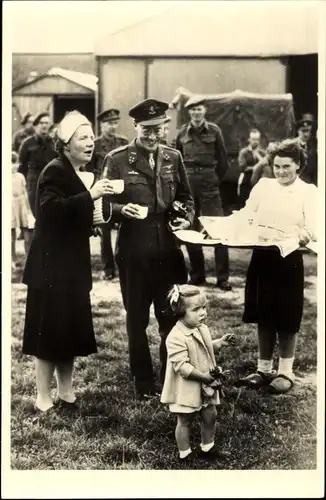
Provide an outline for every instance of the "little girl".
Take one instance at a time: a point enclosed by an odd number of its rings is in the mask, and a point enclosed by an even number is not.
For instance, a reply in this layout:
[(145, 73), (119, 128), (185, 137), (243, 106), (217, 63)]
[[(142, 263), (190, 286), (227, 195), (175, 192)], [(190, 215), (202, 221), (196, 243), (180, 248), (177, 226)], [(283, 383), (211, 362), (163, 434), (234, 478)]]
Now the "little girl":
[(11, 247), (12, 265), (12, 269), (16, 269), (16, 260), (17, 262), (16, 249), (17, 229), (21, 229), (24, 240), (25, 252), (27, 254), (29, 249), (35, 221), (34, 217), (30, 209), (26, 187), (26, 183), (24, 175), (18, 172), (18, 156), (16, 152), (12, 152), (11, 156), (12, 174), (12, 215), (11, 236), (12, 242)]
[(168, 404), (171, 412), (177, 414), (177, 423), (175, 431), (175, 435), (181, 461), (188, 461), (195, 456), (191, 449), (189, 437), (189, 429), (193, 415), (199, 412), (201, 420), (201, 443), (199, 453), (200, 457), (211, 458), (222, 457), (214, 444), (216, 428), (216, 405), (220, 403), (219, 398), (218, 384), (211, 373), (216, 367), (214, 352), (223, 346), (234, 342), (234, 335), (230, 334), (225, 335), (219, 339), (213, 341), (208, 328), (204, 323), (207, 316), (206, 309), (206, 297), (200, 288), (186, 284), (173, 287), (168, 296), (169, 302), (173, 313), (178, 317), (178, 321), (167, 337), (166, 343), (168, 356), (165, 379), (160, 402)]

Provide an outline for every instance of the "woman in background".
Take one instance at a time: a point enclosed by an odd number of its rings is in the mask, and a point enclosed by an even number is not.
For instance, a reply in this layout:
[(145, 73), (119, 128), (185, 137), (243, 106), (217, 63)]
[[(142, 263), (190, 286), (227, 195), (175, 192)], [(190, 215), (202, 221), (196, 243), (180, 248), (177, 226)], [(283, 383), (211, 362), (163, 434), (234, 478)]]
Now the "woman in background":
[(91, 262), (89, 238), (92, 234), (94, 201), (112, 192), (109, 180), (105, 179), (98, 181), (88, 190), (84, 184), (81, 171), (90, 160), (94, 150), (94, 137), (92, 128), (86, 117), (77, 112), (70, 112), (63, 119), (59, 125), (57, 133), (58, 139), (57, 144), (58, 158), (51, 161), (40, 174), (36, 196), (36, 221), (34, 234), (24, 273), (23, 282), (28, 285), (23, 346), (23, 353), (35, 357), (36, 384), (37, 390), (36, 408), (43, 412), (52, 408), (51, 383), (55, 370), (57, 378), (59, 403), (62, 407), (76, 408), (72, 382), (73, 361), (76, 356), (87, 356), (97, 351), (93, 327), (89, 292), (92, 287)]

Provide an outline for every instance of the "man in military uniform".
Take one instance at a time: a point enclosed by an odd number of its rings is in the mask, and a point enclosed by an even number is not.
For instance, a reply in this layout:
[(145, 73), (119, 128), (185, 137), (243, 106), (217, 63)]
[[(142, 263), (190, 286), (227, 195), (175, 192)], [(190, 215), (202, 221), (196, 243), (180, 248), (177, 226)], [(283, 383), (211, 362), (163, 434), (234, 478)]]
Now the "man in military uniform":
[[(184, 258), (173, 231), (190, 227), (194, 215), (193, 202), (186, 172), (179, 152), (160, 143), (168, 104), (154, 99), (147, 99), (131, 109), (128, 113), (134, 120), (137, 137), (128, 145), (110, 153), (105, 157), (103, 174), (107, 179), (124, 179), (124, 190), (122, 194), (114, 196), (112, 200), (113, 217), (121, 221), (117, 242), (116, 259), (119, 270), (121, 290), (124, 304), (127, 314), (127, 326), (131, 372), (135, 380), (135, 386), (138, 397), (146, 398), (156, 393), (153, 370), (146, 331), (149, 321), (150, 306), (153, 303), (161, 337), (160, 354), (161, 368), (161, 383), (164, 379), (166, 359), (166, 337), (176, 321), (169, 311), (166, 296), (173, 284), (187, 283), (187, 273)], [(171, 225), (171, 211), (176, 200), (182, 203), (185, 210), (184, 217), (177, 217)]]
[(37, 182), (40, 174), (44, 167), (57, 156), (54, 146), (54, 140), (49, 136), (50, 120), (49, 112), (42, 112), (34, 120), (33, 125), (35, 134), (25, 139), (21, 145), (19, 152), (19, 163), (20, 163), (18, 171), (26, 177), (26, 185), (30, 206), (33, 214), (35, 217), (35, 206)]
[(12, 142), (12, 150), (18, 153), (21, 145), (24, 140), (34, 134), (34, 128), (33, 126), (34, 118), (32, 114), (28, 112), (23, 118), (21, 122), (22, 128), (20, 129), (14, 134)]
[[(181, 128), (176, 139), (176, 147), (182, 154), (195, 203), (196, 216), (224, 216), (219, 187), (220, 182), (228, 170), (228, 159), (221, 130), (216, 124), (209, 122), (205, 119), (206, 111), (203, 100), (193, 97), (188, 100), (186, 104), (190, 117), (190, 122)], [(215, 260), (217, 280), (217, 287), (228, 292), (232, 288), (229, 282), (229, 265), (228, 248), (224, 246), (215, 246)], [(205, 283), (205, 265), (202, 247), (197, 245), (187, 245), (191, 267), (190, 274), (190, 283), (200, 285)], [(197, 230), (201, 227), (196, 217)]]
[[(97, 180), (100, 178), (102, 173), (102, 167), (105, 156), (110, 152), (115, 149), (128, 144), (127, 138), (116, 133), (120, 118), (120, 112), (116, 109), (111, 108), (104, 111), (97, 116), (100, 121), (101, 131), (101, 135), (95, 139), (95, 146), (92, 161), (87, 169), (93, 171)], [(103, 279), (110, 280), (115, 277), (115, 265), (111, 237), (112, 223), (110, 222), (102, 227), (101, 240), (101, 258), (103, 266)]]
[(306, 156), (306, 165), (302, 169), (300, 173), (300, 178), (306, 182), (315, 184), (317, 187), (317, 141), (314, 132), (315, 120), (313, 115), (309, 113), (305, 113), (300, 120), (296, 123), (299, 145), (305, 150)]

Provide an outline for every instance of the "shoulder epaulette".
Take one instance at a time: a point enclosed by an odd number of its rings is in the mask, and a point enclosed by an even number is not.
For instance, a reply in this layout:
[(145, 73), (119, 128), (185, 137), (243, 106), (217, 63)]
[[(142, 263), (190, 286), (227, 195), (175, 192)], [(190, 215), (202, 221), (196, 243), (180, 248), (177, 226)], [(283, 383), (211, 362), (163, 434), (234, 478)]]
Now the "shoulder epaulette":
[(128, 146), (128, 144), (121, 146), (116, 148), (112, 150), (109, 154), (112, 156), (118, 153), (126, 150)]

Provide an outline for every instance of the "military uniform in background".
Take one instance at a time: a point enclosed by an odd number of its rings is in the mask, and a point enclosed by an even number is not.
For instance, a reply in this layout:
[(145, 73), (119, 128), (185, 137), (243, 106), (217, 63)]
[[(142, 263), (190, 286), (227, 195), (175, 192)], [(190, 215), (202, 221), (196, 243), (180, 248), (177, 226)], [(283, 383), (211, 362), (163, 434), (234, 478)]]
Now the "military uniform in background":
[[(126, 315), (131, 372), (135, 379), (137, 394), (153, 393), (154, 375), (146, 331), (149, 321), (150, 306), (153, 303), (161, 337), (160, 352), (162, 383), (164, 379), (166, 360), (166, 352), (165, 339), (177, 320), (171, 315), (167, 302), (167, 293), (174, 283), (187, 283), (187, 272), (183, 255), (178, 243), (169, 226), (169, 216), (172, 204), (176, 200), (184, 203), (188, 210), (188, 218), (191, 223), (194, 213), (191, 192), (181, 155), (178, 151), (162, 145), (158, 146), (152, 159), (149, 152), (136, 141), (111, 153), (104, 160), (104, 176), (110, 179), (123, 179), (125, 188), (122, 194), (114, 196), (112, 200), (113, 217), (121, 222), (118, 235), (116, 250), (116, 261), (119, 268), (120, 284)], [(143, 117), (148, 112), (148, 121), (153, 120), (168, 107), (168, 103), (162, 103), (151, 99), (141, 103), (130, 111), (130, 115), (136, 120), (138, 114)], [(129, 203), (148, 206), (148, 216), (143, 219), (126, 218), (121, 213), (122, 208)]]
[[(221, 130), (217, 125), (205, 120), (199, 128), (195, 128), (190, 121), (181, 128), (176, 139), (176, 147), (182, 154), (195, 204), (196, 219), (194, 225), (194, 230), (200, 230), (199, 216), (224, 216), (224, 212), (219, 187), (220, 183), (228, 169), (228, 163), (227, 154)], [(192, 284), (201, 284), (205, 282), (205, 262), (202, 247), (195, 245), (187, 245), (191, 267), (190, 274)], [(222, 289), (228, 290), (232, 287), (228, 284), (229, 273), (229, 263), (228, 248), (224, 246), (216, 246), (214, 250), (215, 256), (217, 283)], [(187, 103), (185, 107), (200, 105), (202, 101), (192, 99), (191, 103)]]
[[(99, 137), (95, 139), (94, 152), (91, 163), (88, 165), (87, 170), (93, 172), (96, 180), (101, 178), (104, 159), (106, 155), (115, 149), (128, 144), (127, 138), (121, 135), (115, 134), (108, 134), (102, 133)], [(112, 225), (111, 221), (102, 227), (101, 242), (101, 257), (105, 279), (112, 279), (115, 275), (115, 266), (111, 235)], [(102, 122), (110, 121), (114, 120), (115, 121), (120, 119), (120, 114), (118, 110), (112, 108), (99, 114), (98, 119)]]

